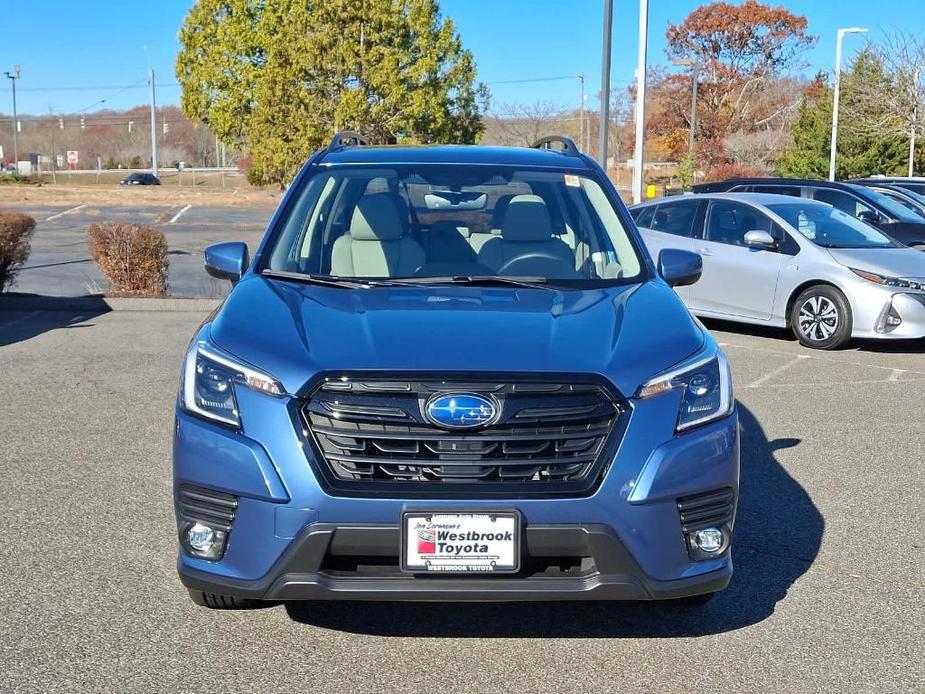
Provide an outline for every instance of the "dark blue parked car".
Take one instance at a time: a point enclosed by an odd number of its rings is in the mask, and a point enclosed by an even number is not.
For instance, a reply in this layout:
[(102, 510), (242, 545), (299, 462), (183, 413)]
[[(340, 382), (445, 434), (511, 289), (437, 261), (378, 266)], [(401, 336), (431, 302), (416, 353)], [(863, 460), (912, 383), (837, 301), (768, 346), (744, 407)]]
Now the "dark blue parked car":
[(665, 250), (654, 265), (618, 195), (600, 167), (565, 138), (547, 138), (534, 148), (452, 147), (371, 147), (353, 133), (341, 135), (306, 163), (277, 211), (251, 263), (244, 244), (226, 243), (206, 249), (206, 270), (236, 283), (225, 303), (198, 330), (185, 357), (174, 439), (174, 486), (181, 579), (197, 604), (221, 608), (297, 599), (445, 600), (671, 599), (708, 595), (725, 587), (733, 571), (730, 551), (740, 472), (737, 421), (727, 359), (706, 330), (690, 315), (670, 287), (697, 281), (701, 259), (689, 252)]

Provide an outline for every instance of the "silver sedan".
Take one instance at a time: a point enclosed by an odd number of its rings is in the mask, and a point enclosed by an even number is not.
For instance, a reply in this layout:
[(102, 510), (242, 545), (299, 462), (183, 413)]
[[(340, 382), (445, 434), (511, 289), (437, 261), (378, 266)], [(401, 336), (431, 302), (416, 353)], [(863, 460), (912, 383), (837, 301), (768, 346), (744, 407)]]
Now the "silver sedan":
[(660, 199), (630, 208), (653, 258), (664, 248), (678, 248), (702, 255), (704, 272), (698, 283), (677, 290), (691, 311), (698, 316), (791, 328), (803, 345), (820, 349), (835, 349), (855, 338), (904, 339), (925, 337), (925, 253), (902, 246), (873, 227), (824, 203), (782, 195), (739, 193), (718, 193)]

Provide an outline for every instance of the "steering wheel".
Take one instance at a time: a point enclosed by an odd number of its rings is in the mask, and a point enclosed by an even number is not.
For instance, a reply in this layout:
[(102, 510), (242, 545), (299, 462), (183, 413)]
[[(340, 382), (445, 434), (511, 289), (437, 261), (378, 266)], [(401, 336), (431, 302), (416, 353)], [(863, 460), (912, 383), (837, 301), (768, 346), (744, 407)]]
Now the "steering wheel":
[(578, 279), (582, 276), (567, 262), (560, 257), (547, 252), (531, 252), (513, 258), (502, 265), (497, 272), (497, 276), (537, 276), (561, 279)]

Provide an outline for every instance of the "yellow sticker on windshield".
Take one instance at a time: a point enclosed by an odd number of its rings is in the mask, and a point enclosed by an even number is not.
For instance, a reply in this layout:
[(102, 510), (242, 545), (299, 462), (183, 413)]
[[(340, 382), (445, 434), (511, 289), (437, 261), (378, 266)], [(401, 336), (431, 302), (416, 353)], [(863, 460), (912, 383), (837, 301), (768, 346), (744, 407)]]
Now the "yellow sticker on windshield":
[(566, 174), (564, 177), (564, 181), (566, 186), (575, 187), (580, 187), (580, 180), (578, 176)]

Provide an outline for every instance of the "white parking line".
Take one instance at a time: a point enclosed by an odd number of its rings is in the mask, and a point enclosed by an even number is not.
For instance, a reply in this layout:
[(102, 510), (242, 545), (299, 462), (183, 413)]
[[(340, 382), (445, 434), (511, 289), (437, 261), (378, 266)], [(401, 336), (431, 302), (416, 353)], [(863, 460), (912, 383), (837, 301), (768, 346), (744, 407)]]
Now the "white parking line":
[(188, 205), (182, 209), (172, 218), (170, 220), (167, 224), (173, 224), (177, 222), (183, 214), (189, 210), (193, 205)]
[(759, 387), (774, 377), (785, 371), (803, 360), (810, 358), (804, 355), (799, 355), (790, 361), (773, 370), (750, 384), (746, 387), (753, 388)]
[(907, 370), (894, 368), (888, 377), (886, 381), (898, 381)]
[(86, 207), (87, 207), (86, 203), (73, 208), (69, 209), (48, 217), (45, 221), (53, 221), (61, 217), (75, 212)]
[[(897, 369), (895, 367), (873, 364), (836, 357), (834, 353), (829, 353), (833, 356), (820, 356), (824, 353), (813, 355), (803, 355), (807, 358), (835, 365), (852, 366), (893, 371)], [(736, 348), (780, 356), (791, 356), (792, 352), (781, 350), (770, 349), (762, 347), (740, 343), (729, 343), (728, 346), (732, 348)], [(900, 369), (904, 372), (921, 376), (925, 376), (925, 371), (919, 371), (908, 369)]]

